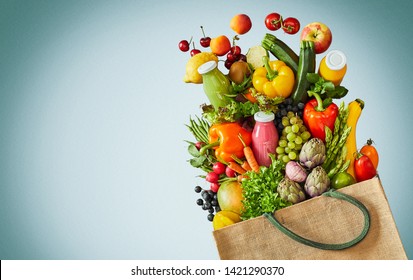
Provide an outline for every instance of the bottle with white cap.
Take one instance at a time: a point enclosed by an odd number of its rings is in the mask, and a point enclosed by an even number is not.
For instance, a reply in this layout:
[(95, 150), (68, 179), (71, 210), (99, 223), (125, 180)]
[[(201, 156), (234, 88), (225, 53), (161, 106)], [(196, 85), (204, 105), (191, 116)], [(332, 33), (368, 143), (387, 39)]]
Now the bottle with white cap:
[(333, 50), (328, 52), (326, 56), (321, 60), (319, 67), (319, 72), (320, 76), (327, 80), (332, 82), (336, 86), (340, 85), (346, 73), (347, 67), (347, 60), (345, 54), (341, 51), (337, 50)]
[(275, 117), (274, 113), (267, 113), (262, 111), (255, 113), (254, 118), (256, 122), (252, 134), (252, 149), (255, 157), (257, 161), (260, 166), (269, 166), (272, 162), (271, 157), (270, 159), (269, 154), (275, 154), (276, 149), (278, 142), (279, 136), (277, 130), (273, 121)]
[(227, 96), (230, 92), (230, 84), (229, 80), (217, 67), (217, 63), (214, 61), (209, 61), (199, 66), (198, 71), (202, 76), (203, 80), (203, 87), (204, 91), (208, 98), (211, 103), (216, 110), (220, 107), (224, 107), (229, 103), (229, 99)]

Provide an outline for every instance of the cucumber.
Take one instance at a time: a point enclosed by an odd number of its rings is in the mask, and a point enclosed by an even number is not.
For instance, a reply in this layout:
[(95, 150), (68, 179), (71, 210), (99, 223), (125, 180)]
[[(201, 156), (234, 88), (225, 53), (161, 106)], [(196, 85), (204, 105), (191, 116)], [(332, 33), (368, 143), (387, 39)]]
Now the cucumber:
[(307, 73), (315, 73), (315, 57), (316, 57), (314, 49), (314, 42), (310, 41), (300, 41), (300, 50), (299, 63), (293, 92), (291, 95), (294, 104), (296, 105), (301, 102), (305, 103), (307, 101), (308, 97), (307, 91), (310, 89), (310, 83), (307, 79)]
[(295, 76), (297, 74), (299, 59), (298, 55), (286, 44), (275, 36), (271, 34), (267, 33), (262, 41), (262, 47), (263, 47), (268, 51), (272, 53), (275, 57), (282, 61), (293, 70)]

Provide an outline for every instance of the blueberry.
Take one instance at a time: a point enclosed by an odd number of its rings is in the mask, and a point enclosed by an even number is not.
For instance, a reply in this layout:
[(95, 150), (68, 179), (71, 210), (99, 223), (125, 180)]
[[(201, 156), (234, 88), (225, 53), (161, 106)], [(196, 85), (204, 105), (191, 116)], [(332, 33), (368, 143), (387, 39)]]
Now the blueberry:
[(199, 199), (196, 201), (197, 205), (202, 206), (204, 203), (203, 199), (199, 198), (201, 199)]
[(206, 201), (211, 201), (211, 197), (209, 193), (206, 191), (202, 193), (202, 198)]
[(284, 101), (285, 104), (287, 105), (291, 105), (293, 102), (294, 101), (290, 98), (286, 98)]
[(205, 202), (203, 206), (205, 206), (205, 209), (203, 210), (209, 210), (212, 206), (210, 202)]
[(200, 186), (196, 186), (194, 190), (195, 190), (196, 193), (200, 193), (202, 191), (202, 187)]
[(212, 222), (214, 218), (214, 214), (210, 213), (207, 217), (208, 220)]

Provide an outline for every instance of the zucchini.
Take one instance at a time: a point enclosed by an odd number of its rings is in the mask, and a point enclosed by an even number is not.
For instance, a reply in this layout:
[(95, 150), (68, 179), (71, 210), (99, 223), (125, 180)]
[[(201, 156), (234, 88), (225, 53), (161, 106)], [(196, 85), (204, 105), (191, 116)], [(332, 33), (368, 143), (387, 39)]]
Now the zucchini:
[(295, 76), (297, 74), (299, 59), (298, 55), (286, 44), (275, 36), (271, 34), (267, 33), (262, 41), (262, 47), (273, 54), (276, 58), (282, 61), (293, 70)]
[(314, 42), (310, 41), (304, 41), (304, 40), (300, 42), (300, 51), (299, 62), (293, 93), (291, 94), (294, 104), (296, 105), (301, 102), (305, 103), (308, 98), (307, 92), (310, 88), (311, 83), (307, 79), (307, 73), (315, 73), (315, 59)]

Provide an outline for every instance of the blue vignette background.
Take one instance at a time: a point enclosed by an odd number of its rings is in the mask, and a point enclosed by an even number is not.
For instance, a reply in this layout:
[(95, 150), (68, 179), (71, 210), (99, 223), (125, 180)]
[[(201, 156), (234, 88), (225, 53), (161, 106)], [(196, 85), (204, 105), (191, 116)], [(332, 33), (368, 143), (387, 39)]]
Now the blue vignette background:
[[(190, 116), (200, 115), (199, 105), (207, 101), (200, 85), (184, 84), (182, 79), (189, 54), (180, 52), (177, 47), (179, 41), (194, 36), (197, 43), (202, 34), (198, 26), (203, 25), (207, 34), (212, 37), (222, 34), (234, 36), (228, 22), (236, 13), (247, 13), (253, 21), (253, 29), (241, 37), (239, 44), (245, 52), (248, 47), (259, 44), (266, 31), (262, 20), (268, 13), (277, 11), (286, 17), (291, 16), (298, 18), (302, 25), (315, 21), (325, 22), (333, 32), (332, 49), (340, 49), (348, 55), (348, 72), (343, 83), (350, 91), (344, 100), (348, 102), (360, 96), (366, 103), (357, 129), (357, 141), (360, 146), (369, 138), (373, 138), (380, 153), (379, 173), (403, 243), (409, 258), (413, 256), (413, 224), (411, 220), (413, 191), (410, 176), (413, 172), (411, 161), (413, 141), (411, 108), (413, 101), (410, 84), (413, 63), (410, 49), (413, 43), (410, 15), (413, 10), (413, 2), (405, 0), (385, 1), (275, 1), (73, 1), (22, 1), (0, 0), (0, 259), (218, 259), (217, 253), (206, 214), (194, 203), (198, 196), (193, 190), (194, 185), (205, 183), (198, 176), (199, 172), (188, 164), (187, 144), (182, 140), (192, 138), (185, 126)], [(287, 36), (280, 31), (275, 34), (297, 51), (300, 36)]]

